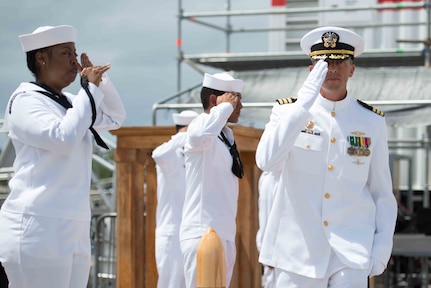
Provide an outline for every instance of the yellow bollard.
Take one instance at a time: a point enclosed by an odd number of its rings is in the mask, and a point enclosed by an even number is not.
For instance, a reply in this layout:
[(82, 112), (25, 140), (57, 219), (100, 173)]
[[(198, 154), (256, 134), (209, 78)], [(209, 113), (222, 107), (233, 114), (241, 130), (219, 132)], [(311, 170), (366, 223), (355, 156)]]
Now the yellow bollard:
[(197, 288), (225, 288), (226, 282), (225, 254), (223, 245), (219, 237), (213, 228), (209, 227), (200, 240), (197, 251), (196, 260), (196, 278)]

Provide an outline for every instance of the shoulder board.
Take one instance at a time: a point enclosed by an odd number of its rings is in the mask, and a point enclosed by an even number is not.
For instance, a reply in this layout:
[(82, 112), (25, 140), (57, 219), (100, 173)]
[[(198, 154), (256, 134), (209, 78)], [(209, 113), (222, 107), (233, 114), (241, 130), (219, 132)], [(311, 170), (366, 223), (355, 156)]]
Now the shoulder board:
[(357, 100), (357, 101), (360, 105), (369, 110), (383, 117), (385, 113), (383, 111), (379, 110), (364, 102), (358, 99)]
[(297, 97), (293, 97), (289, 98), (282, 98), (275, 100), (279, 103), (278, 104), (282, 105), (285, 104), (291, 104), (297, 101)]

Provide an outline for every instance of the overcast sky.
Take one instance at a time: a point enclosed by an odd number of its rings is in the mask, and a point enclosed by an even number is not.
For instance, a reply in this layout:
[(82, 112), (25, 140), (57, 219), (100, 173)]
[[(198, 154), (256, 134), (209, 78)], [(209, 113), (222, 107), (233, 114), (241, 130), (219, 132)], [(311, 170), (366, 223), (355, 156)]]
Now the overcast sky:
[[(74, 26), (78, 31), (76, 45), (78, 54), (86, 51), (94, 64), (111, 64), (109, 74), (123, 98), (128, 114), (125, 126), (140, 126), (151, 125), (151, 104), (177, 93), (177, 49), (176, 45), (178, 5), (178, 0), (155, 1), (141, 0), (82, 0), (71, 1), (51, 0), (15, 0), (0, 2), (1, 51), (0, 90), (0, 115), (2, 115), (8, 99), (19, 83), (34, 80), (25, 63), (25, 55), (20, 46), (18, 35), (30, 33), (38, 27), (48, 25), (52, 26), (66, 24)], [(225, 39), (223, 33), (197, 24), (183, 22), (183, 50), (185, 54), (212, 53), (225, 52)], [(267, 35), (263, 33), (245, 33), (232, 35), (232, 52), (261, 52), (267, 50)], [(226, 2), (223, 0), (182, 0), (184, 12), (211, 11), (224, 11)], [(242, 28), (263, 26), (268, 27), (268, 16), (241, 16), (232, 18), (233, 28)], [(270, 7), (270, 0), (232, 0), (231, 10), (247, 10), (266, 9)], [(182, 88), (188, 88), (201, 82), (202, 76), (183, 63), (182, 68), (183, 75)], [(78, 88), (78, 81), (64, 90), (75, 93)], [(224, 18), (212, 18), (211, 21), (224, 25)], [(211, 73), (216, 71), (207, 67), (202, 67)], [(165, 119), (169, 123), (172, 119)]]

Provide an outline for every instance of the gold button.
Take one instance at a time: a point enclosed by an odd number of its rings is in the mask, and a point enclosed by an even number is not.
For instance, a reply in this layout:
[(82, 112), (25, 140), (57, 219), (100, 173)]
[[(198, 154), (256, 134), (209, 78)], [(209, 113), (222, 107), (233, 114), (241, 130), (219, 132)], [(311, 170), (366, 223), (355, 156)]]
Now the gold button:
[(330, 141), (333, 143), (337, 142), (336, 141), (336, 138), (334, 137), (332, 137)]
[(337, 116), (336, 115), (336, 114), (333, 110), (331, 113), (332, 118), (333, 117)]
[(324, 221), (323, 224), (324, 226), (328, 226), (329, 225), (328, 221)]
[(331, 171), (335, 168), (331, 165), (327, 165), (329, 166), (327, 167), (329, 171)]
[(327, 199), (331, 198), (330, 197), (330, 194), (329, 193), (325, 193), (324, 197)]
[(305, 148), (306, 147), (308, 149), (312, 146), (310, 144), (306, 144)]

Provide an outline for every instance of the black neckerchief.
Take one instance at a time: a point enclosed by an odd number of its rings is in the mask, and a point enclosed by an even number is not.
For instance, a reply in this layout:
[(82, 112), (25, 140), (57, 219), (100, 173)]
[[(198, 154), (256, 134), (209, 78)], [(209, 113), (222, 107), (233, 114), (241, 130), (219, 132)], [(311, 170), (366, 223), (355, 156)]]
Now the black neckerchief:
[(241, 161), (239, 153), (237, 149), (235, 141), (232, 145), (231, 145), (226, 137), (223, 132), (224, 131), (221, 131), (220, 136), (217, 137), (228, 146), (229, 150), (230, 153), (233, 159), (232, 167), (232, 171), (234, 175), (241, 179), (242, 178), (244, 174), (242, 161)]
[[(47, 96), (58, 103), (65, 108), (68, 109), (73, 107), (71, 103), (70, 103), (65, 95), (56, 93), (50, 88), (45, 85), (34, 82), (30, 82), (32, 83), (46, 90), (47, 91), (41, 91), (37, 90), (36, 92), (38, 92)], [(96, 117), (96, 110), (94, 100), (92, 95), (88, 87), (88, 79), (87, 79), (86, 86), (87, 87), (83, 87), (89, 97), (92, 108), (92, 123), (89, 129), (92, 133), (94, 137), (97, 144), (102, 147), (109, 150), (108, 146), (94, 128), (92, 127), (95, 121)], [(85, 83), (83, 84), (83, 77), (88, 78), (83, 76), (81, 79), (81, 85), (85, 85)]]

